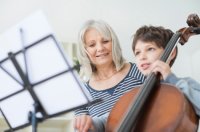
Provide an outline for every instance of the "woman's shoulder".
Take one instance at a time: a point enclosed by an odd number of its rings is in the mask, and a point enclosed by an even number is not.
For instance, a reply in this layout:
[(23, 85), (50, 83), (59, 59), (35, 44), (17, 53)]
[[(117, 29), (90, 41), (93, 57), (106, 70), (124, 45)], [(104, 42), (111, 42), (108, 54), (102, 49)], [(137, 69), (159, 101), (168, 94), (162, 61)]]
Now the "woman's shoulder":
[(126, 61), (125, 66), (128, 65), (129, 69), (135, 68), (133, 69), (137, 68), (136, 64), (132, 62), (127, 62)]
[(138, 76), (144, 77), (143, 76), (141, 72), (140, 72), (135, 63), (131, 62), (129, 62), (130, 66), (130, 68), (129, 72), (130, 76), (132, 76), (138, 78)]
[(129, 74), (132, 69), (134, 64), (132, 63), (128, 63), (128, 62), (124, 64), (123, 68), (119, 71), (118, 72), (119, 74), (118, 75), (122, 78), (124, 79), (125, 78), (128, 76), (129, 76)]
[(136, 68), (136, 64), (131, 62), (127, 62), (124, 64), (124, 68), (125, 70), (131, 72), (129, 71), (133, 69)]
[(145, 78), (141, 72), (140, 72), (135, 63), (131, 62), (128, 62), (124, 65), (127, 67), (128, 71), (127, 73), (126, 71), (126, 75), (124, 79), (124, 80), (132, 78), (130, 79), (133, 80), (131, 79), (135, 80), (139, 80), (143, 82), (144, 82)]

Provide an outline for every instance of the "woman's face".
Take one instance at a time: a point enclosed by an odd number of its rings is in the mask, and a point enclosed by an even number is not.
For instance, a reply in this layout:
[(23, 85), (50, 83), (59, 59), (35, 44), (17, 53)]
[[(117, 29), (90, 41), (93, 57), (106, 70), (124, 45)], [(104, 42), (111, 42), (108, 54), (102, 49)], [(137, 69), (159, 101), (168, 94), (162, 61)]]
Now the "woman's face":
[(113, 62), (112, 57), (112, 40), (104, 38), (98, 31), (92, 28), (85, 33), (85, 47), (88, 57), (89, 55), (90, 60), (96, 67), (105, 65), (110, 64)]
[(153, 42), (145, 42), (138, 40), (136, 44), (134, 54), (135, 54), (136, 62), (137, 65), (139, 69), (144, 75), (148, 75), (151, 71), (152, 69), (151, 67), (154, 62), (159, 59), (161, 55), (164, 51), (164, 49), (160, 47), (159, 47)]

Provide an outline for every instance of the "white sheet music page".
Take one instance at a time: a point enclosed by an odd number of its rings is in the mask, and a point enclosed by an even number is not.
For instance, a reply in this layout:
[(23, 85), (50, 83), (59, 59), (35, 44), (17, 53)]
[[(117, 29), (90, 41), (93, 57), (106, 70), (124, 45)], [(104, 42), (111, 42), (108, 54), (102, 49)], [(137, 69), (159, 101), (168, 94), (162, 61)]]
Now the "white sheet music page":
[(15, 96), (13, 96), (8, 99), (1, 102), (0, 103), (0, 107), (4, 113), (11, 126), (14, 128), (25, 124), (29, 122), (28, 120), (28, 116), (29, 112), (33, 110), (33, 99), (32, 99), (30, 94), (26, 91), (20, 93)]

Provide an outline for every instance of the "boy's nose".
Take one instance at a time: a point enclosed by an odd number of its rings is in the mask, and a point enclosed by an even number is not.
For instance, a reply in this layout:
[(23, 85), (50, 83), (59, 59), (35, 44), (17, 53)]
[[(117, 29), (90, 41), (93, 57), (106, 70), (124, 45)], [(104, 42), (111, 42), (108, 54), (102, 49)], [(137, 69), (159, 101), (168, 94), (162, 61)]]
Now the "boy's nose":
[(141, 53), (140, 56), (140, 60), (145, 60), (146, 58), (146, 54), (145, 53)]

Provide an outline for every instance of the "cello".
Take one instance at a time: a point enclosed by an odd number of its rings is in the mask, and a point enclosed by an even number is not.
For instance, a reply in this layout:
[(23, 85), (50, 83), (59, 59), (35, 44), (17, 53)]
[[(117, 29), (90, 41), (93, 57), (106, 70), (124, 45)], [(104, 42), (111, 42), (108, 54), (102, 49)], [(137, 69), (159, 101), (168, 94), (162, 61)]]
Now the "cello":
[[(189, 101), (185, 98), (183, 94), (179, 89), (172, 85), (168, 84), (164, 84), (160, 83), (160, 74), (150, 73), (144, 83), (140, 88), (134, 88), (130, 91), (124, 94), (116, 103), (112, 109), (109, 115), (106, 126), (106, 132), (193, 132), (197, 131), (198, 125), (198, 118), (194, 111), (192, 106)], [(188, 41), (189, 37), (200, 33), (200, 21), (199, 17), (195, 14), (188, 15), (187, 23), (189, 27), (178, 30), (172, 37), (168, 43), (160, 60), (166, 62), (171, 53), (176, 45), (177, 40), (182, 46)]]

